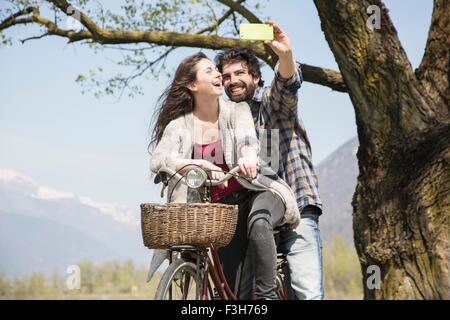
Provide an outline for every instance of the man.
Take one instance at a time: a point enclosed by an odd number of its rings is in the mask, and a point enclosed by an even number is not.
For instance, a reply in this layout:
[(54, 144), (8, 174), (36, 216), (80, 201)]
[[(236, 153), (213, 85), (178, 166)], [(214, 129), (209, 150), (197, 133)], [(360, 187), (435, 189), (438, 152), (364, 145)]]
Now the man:
[(265, 42), (277, 54), (279, 61), (275, 69), (275, 76), (271, 86), (264, 88), (261, 77), (260, 64), (252, 51), (244, 48), (233, 48), (220, 53), (216, 58), (216, 63), (223, 78), (223, 83), (226, 93), (231, 100), (237, 102), (246, 101), (250, 106), (259, 140), (264, 142), (261, 150), (265, 149), (270, 166), (281, 178), (285, 180), (295, 193), (301, 217), (300, 226), (294, 230), (286, 230), (282, 232), (279, 250), (286, 253), (290, 271), (292, 289), (298, 299), (323, 299), (322, 248), (318, 224), (318, 219), (322, 212), (322, 205), (319, 194), (317, 178), (313, 168), (310, 144), (303, 124), (298, 115), (298, 91), (302, 82), (302, 76), (299, 64), (295, 62), (290, 41), (288, 37), (279, 26), (271, 21), (266, 21), (274, 27), (274, 40)]

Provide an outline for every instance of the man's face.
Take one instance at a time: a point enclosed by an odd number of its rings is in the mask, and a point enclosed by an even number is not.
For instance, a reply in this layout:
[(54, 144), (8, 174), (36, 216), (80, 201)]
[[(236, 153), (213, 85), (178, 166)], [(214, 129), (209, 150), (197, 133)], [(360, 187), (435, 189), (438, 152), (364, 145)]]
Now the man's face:
[(247, 68), (244, 63), (240, 62), (232, 62), (234, 63), (227, 64), (223, 66), (222, 74), (223, 84), (225, 91), (227, 95), (232, 101), (237, 102), (248, 101), (252, 99), (259, 81), (259, 77), (254, 77), (249, 73)]

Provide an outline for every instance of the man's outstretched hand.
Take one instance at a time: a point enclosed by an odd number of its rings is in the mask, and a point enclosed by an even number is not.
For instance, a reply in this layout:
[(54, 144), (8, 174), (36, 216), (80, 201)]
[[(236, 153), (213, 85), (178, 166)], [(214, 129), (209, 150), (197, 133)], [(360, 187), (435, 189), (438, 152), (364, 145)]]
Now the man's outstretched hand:
[(279, 58), (282, 56), (289, 54), (292, 54), (292, 48), (290, 40), (286, 33), (273, 21), (271, 20), (266, 20), (265, 23), (273, 26), (274, 34), (274, 40), (266, 40), (265, 43), (266, 44), (272, 48)]
[(268, 20), (264, 22), (273, 26), (274, 34), (274, 40), (266, 40), (265, 44), (272, 48), (272, 49), (277, 55), (279, 59), (280, 64), (278, 70), (282, 77), (287, 79), (292, 77), (295, 72), (296, 64), (293, 57), (292, 48), (290, 40), (286, 33), (272, 20)]

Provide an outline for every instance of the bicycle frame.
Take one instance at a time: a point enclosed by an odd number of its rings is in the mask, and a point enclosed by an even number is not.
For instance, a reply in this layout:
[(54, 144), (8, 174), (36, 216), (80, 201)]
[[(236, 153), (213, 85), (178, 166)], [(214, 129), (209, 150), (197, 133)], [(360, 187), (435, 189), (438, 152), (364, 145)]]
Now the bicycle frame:
[[(170, 247), (169, 263), (172, 264), (172, 253), (175, 251), (180, 252), (181, 256), (195, 265), (196, 295), (196, 300), (208, 300), (208, 296), (213, 300), (216, 296), (222, 300), (237, 300), (237, 298), (233, 293), (228, 284), (222, 269), (217, 249), (211, 244), (208, 248), (203, 248), (187, 245), (179, 245)], [(284, 255), (277, 255), (277, 288), (279, 299), (286, 299), (286, 293), (284, 289), (284, 282), (285, 276), (283, 270), (286, 260)], [(187, 280), (187, 286), (183, 288), (182, 298), (186, 300), (188, 292), (184, 291), (189, 289), (190, 280)], [(177, 173), (168, 172), (172, 175), (169, 179), (176, 177), (180, 182), (183, 177)], [(172, 299), (172, 289), (170, 286), (169, 291), (169, 299)], [(235, 172), (239, 168), (235, 168), (230, 171)], [(188, 251), (188, 256), (185, 255)], [(210, 181), (210, 186), (212, 185)]]
[[(217, 298), (221, 300), (237, 300), (228, 284), (223, 271), (217, 249), (213, 246), (206, 248), (200, 248), (193, 246), (174, 246), (169, 250), (180, 252), (183, 257), (196, 265), (196, 300), (207, 300)], [(277, 290), (280, 300), (287, 300), (289, 297), (289, 292), (285, 292), (284, 287), (286, 282), (285, 277), (289, 275), (284, 272), (287, 262), (284, 254), (279, 253), (277, 256)], [(187, 291), (182, 297), (187, 299)], [(171, 300), (171, 291), (169, 295)], [(172, 263), (171, 257), (169, 262)]]

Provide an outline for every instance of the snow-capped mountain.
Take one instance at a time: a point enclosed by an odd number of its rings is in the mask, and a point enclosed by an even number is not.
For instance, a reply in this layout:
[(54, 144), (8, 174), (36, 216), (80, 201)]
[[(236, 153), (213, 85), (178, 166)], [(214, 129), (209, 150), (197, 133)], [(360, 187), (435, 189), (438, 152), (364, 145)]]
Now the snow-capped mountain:
[(75, 194), (68, 192), (56, 190), (39, 184), (31, 178), (11, 169), (4, 169), (0, 168), (0, 187), (4, 187), (11, 192), (17, 192), (32, 198), (57, 202), (79, 202), (98, 211), (110, 216), (115, 220), (130, 225), (136, 225), (139, 223), (137, 214), (124, 206), (97, 202), (85, 196), (76, 196)]
[(111, 260), (121, 260), (130, 258), (139, 263), (147, 261), (150, 254), (149, 250), (144, 247), (142, 243), (138, 214), (139, 203), (134, 211), (120, 205), (101, 203), (84, 196), (78, 196), (72, 193), (53, 189), (40, 184), (31, 178), (11, 169), (0, 169), (0, 272), (8, 276), (16, 274), (28, 274), (34, 271), (50, 272), (56, 269), (64, 271), (68, 265), (75, 264), (81, 260), (86, 259), (96, 262)]

